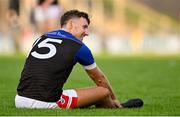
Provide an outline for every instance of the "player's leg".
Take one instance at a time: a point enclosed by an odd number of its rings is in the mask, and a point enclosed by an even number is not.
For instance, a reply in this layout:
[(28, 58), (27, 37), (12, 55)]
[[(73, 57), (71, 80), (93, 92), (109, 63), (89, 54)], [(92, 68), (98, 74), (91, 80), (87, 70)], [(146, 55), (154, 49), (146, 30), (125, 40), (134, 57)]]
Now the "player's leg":
[(110, 93), (108, 89), (103, 87), (92, 87), (88, 88), (76, 89), (76, 91), (78, 99), (77, 106), (75, 107), (85, 107), (91, 105), (96, 105), (96, 107), (101, 108), (138, 108), (143, 106), (143, 100), (142, 100), (138, 98), (133, 99), (129, 99), (129, 100), (125, 102), (120, 104), (120, 103), (118, 100), (119, 105), (117, 106), (110, 96)]
[[(119, 104), (121, 103), (119, 101), (115, 103), (112, 99), (111, 99), (109, 90), (107, 88), (101, 87), (97, 87), (98, 86), (94, 87), (84, 88), (79, 89), (63, 90), (62, 94), (59, 101), (56, 102), (57, 105), (61, 108), (67, 108), (65, 109), (73, 108), (77, 108), (86, 107), (92, 105), (96, 105), (96, 107), (101, 108), (135, 108), (140, 107), (144, 104), (143, 103), (141, 100), (137, 99), (132, 99), (124, 103)], [(118, 102), (118, 107), (117, 105)]]
[(77, 94), (78, 98), (77, 107), (76, 105), (77, 109), (79, 107), (84, 107), (95, 104), (96, 105), (98, 106), (96, 107), (103, 108), (116, 108), (116, 107), (110, 96), (110, 93), (108, 89), (103, 87), (92, 87), (88, 88), (76, 89)]

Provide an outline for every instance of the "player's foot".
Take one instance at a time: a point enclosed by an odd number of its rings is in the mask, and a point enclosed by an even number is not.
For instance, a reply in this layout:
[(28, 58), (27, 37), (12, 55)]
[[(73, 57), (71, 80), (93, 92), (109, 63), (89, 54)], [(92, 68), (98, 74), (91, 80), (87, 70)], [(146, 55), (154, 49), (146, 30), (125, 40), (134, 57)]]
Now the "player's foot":
[(131, 99), (126, 102), (122, 103), (121, 104), (123, 108), (139, 108), (143, 106), (143, 100), (138, 98), (134, 99)]

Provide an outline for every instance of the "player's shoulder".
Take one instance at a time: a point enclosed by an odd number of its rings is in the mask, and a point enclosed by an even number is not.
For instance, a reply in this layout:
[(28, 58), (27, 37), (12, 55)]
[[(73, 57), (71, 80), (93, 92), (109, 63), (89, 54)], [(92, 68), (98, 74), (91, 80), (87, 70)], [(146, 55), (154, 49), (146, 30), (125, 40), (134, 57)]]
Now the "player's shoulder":
[(83, 43), (79, 51), (85, 52), (90, 51), (89, 47), (87, 46)]
[(81, 41), (74, 36), (70, 33), (63, 30), (53, 30), (55, 31), (48, 32), (43, 35), (47, 36), (49, 38), (59, 38), (73, 41), (78, 43), (82, 45), (85, 45), (81, 42), (83, 41)]

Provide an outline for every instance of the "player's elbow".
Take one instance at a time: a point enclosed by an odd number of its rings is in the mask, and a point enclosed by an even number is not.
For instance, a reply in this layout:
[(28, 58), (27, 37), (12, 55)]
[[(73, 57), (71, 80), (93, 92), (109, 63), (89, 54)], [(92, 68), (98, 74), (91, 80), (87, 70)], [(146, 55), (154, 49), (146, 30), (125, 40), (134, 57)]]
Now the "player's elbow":
[(107, 85), (107, 79), (106, 81), (105, 76), (101, 76), (96, 82), (97, 85), (100, 86), (105, 87), (106, 89)]

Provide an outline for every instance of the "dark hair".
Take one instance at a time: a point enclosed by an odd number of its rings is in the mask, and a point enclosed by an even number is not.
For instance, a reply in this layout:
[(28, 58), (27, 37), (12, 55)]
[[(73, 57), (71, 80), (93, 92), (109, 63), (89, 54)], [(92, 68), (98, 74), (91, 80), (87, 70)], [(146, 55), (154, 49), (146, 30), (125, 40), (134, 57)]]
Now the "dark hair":
[(86, 19), (88, 23), (89, 24), (90, 24), (90, 20), (88, 14), (87, 13), (76, 10), (71, 10), (66, 12), (61, 16), (60, 22), (61, 26), (61, 27), (65, 25), (67, 22), (69, 20), (73, 18), (81, 18), (82, 17)]

